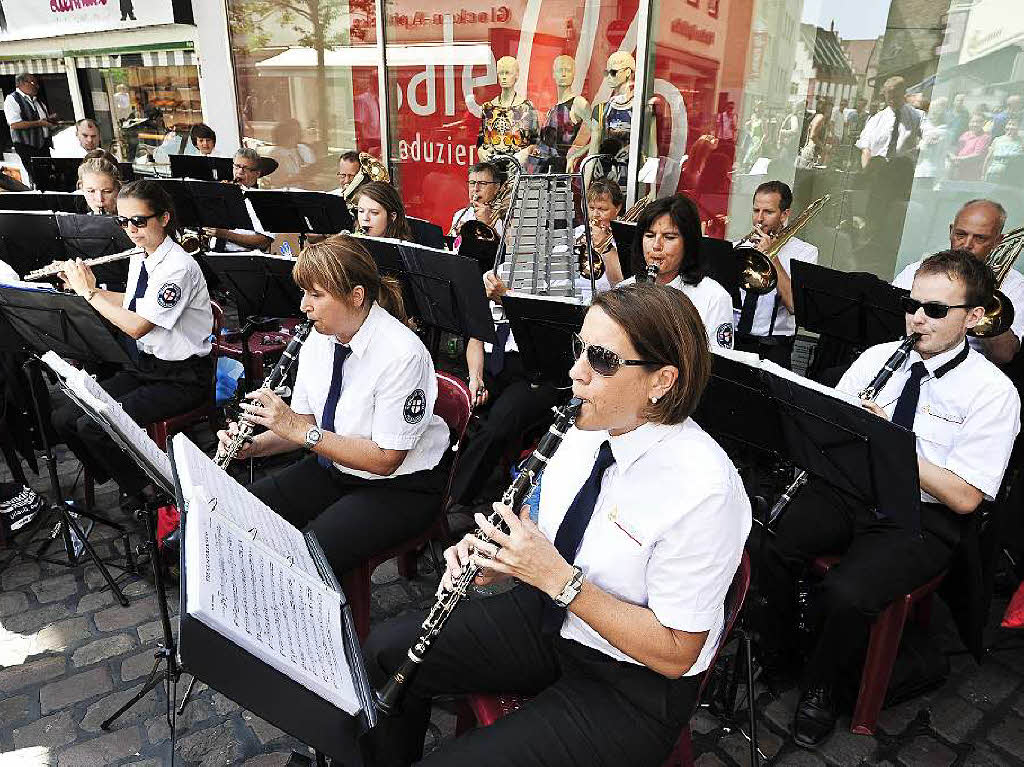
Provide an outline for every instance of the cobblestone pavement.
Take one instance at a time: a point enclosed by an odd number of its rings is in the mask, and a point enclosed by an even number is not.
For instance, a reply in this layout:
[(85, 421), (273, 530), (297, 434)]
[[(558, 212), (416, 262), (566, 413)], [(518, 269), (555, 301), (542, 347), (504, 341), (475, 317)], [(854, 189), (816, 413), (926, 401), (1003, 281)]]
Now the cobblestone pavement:
[[(132, 604), (126, 609), (119, 606), (92, 565), (71, 568), (22, 560), (0, 572), (0, 766), (56, 765), (60, 767), (169, 764), (170, 745), (164, 690), (156, 688), (105, 733), (99, 723), (139, 689), (151, 668), (161, 634), (156, 598), (149, 578), (130, 576), (121, 580)], [(939, 690), (882, 712), (876, 738), (850, 735), (846, 718), (833, 736), (814, 752), (796, 748), (787, 736), (797, 693), (793, 688), (774, 695), (758, 687), (760, 747), (773, 765), (1012, 765), (1024, 763), (1024, 648), (993, 651), (980, 666), (963, 654), (951, 654), (951, 675)], [(201, 686), (177, 724), (177, 764), (206, 766), (236, 764), (270, 767), (308, 763), (309, 749), (213, 690)], [(409, 582), (399, 577), (393, 560), (379, 568), (373, 577), (372, 612), (375, 621), (430, 603), (435, 583), (424, 558), (418, 577)], [(743, 734), (701, 708), (693, 722), (696, 763), (702, 767), (748, 764), (748, 746)], [(428, 743), (453, 736), (454, 717), (440, 709), (435, 715)], [(133, 525), (117, 509), (113, 483), (98, 489), (98, 507), (112, 517)], [(90, 537), (104, 557), (121, 550), (110, 530), (98, 526)], [(78, 475), (78, 462), (61, 454), (61, 478), (66, 488), (73, 486)], [(950, 650), (958, 649), (942, 609), (934, 614)], [(988, 640), (1004, 646), (1019, 642), (1015, 636), (992, 629)], [(171, 590), (172, 612), (177, 613), (177, 590)], [(996, 619), (1002, 614), (1003, 602), (992, 609)], [(32, 480), (37, 489), (46, 490), (44, 482)]]

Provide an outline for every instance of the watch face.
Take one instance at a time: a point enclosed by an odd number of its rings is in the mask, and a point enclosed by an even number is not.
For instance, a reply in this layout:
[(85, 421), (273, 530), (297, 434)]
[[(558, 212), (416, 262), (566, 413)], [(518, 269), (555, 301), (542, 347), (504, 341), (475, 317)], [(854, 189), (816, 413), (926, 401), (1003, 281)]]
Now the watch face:
[(320, 441), (322, 433), (318, 427), (312, 427), (307, 431), (305, 440), (307, 444), (313, 445)]

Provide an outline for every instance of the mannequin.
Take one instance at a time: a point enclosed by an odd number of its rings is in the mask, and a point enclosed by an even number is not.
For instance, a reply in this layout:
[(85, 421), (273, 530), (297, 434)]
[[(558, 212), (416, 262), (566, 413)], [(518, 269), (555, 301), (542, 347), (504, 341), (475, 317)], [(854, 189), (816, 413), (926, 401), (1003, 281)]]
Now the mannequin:
[(531, 145), (536, 142), (538, 133), (538, 120), (536, 110), (531, 102), (518, 94), (515, 89), (519, 76), (519, 67), (515, 57), (505, 56), (498, 60), (496, 66), (498, 83), (501, 89), (497, 97), (484, 103), (477, 153), (481, 161), (491, 161), (497, 155), (514, 154), (521, 164), (525, 163)]
[[(617, 180), (621, 187), (626, 185), (627, 169), (624, 163), (628, 160), (630, 137), (630, 129), (633, 117), (633, 96), (636, 62), (628, 52), (616, 51), (608, 57), (605, 73), (605, 80), (611, 91), (608, 101), (595, 104), (591, 113), (589, 155), (602, 154), (613, 154), (624, 164), (608, 170), (607, 177)], [(588, 177), (595, 165), (591, 164), (588, 169)], [(653, 123), (650, 127), (653, 136)]]
[(556, 101), (546, 114), (545, 127), (553, 127), (557, 132), (557, 150), (560, 155), (567, 158), (569, 168), (578, 157), (586, 153), (586, 147), (574, 147), (573, 144), (590, 109), (588, 101), (580, 95), (572, 92), (572, 87), (575, 76), (575, 60), (570, 55), (560, 55), (554, 59), (552, 72), (557, 91)]

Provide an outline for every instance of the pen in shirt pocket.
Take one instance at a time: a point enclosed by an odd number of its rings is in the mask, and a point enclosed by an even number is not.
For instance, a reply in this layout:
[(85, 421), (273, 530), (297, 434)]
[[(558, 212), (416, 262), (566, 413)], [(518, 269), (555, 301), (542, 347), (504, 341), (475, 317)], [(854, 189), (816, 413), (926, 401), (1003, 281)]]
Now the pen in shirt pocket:
[(631, 531), (620, 518), (617, 506), (614, 506), (608, 514), (608, 519), (635, 543), (639, 546), (643, 545), (639, 537), (639, 534), (634, 531)]

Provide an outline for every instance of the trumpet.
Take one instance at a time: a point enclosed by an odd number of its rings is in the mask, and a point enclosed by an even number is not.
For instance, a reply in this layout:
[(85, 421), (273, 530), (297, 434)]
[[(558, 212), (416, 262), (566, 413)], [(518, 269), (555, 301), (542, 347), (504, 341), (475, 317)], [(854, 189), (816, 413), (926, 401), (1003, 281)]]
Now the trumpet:
[[(90, 267), (119, 261), (127, 259), (134, 255), (143, 253), (143, 248), (135, 248), (121, 252), (84, 260), (83, 265)], [(24, 281), (34, 281), (57, 275), (63, 271), (63, 261), (54, 261), (53, 263), (29, 273), (25, 275)]]
[[(734, 250), (739, 261), (740, 287), (761, 296), (776, 288), (778, 276), (773, 259), (789, 240), (829, 203), (831, 195), (827, 193), (806, 207), (794, 221), (773, 236), (768, 251), (764, 253), (749, 245), (738, 245)], [(744, 242), (756, 236), (765, 236), (758, 228), (754, 228), (740, 242)]]
[[(577, 257), (578, 268), (581, 277), (589, 278), (592, 269), (594, 273), (594, 279), (600, 279), (605, 271), (604, 257), (615, 245), (610, 226), (600, 228), (608, 232), (608, 237), (601, 246), (595, 245), (588, 259), (586, 252), (586, 232), (581, 232), (574, 244), (574, 251)], [(637, 222), (645, 207), (653, 200), (653, 193), (649, 192), (638, 200), (620, 216), (616, 220), (624, 222)], [(590, 222), (592, 230), (596, 227), (597, 218), (592, 218)]]

